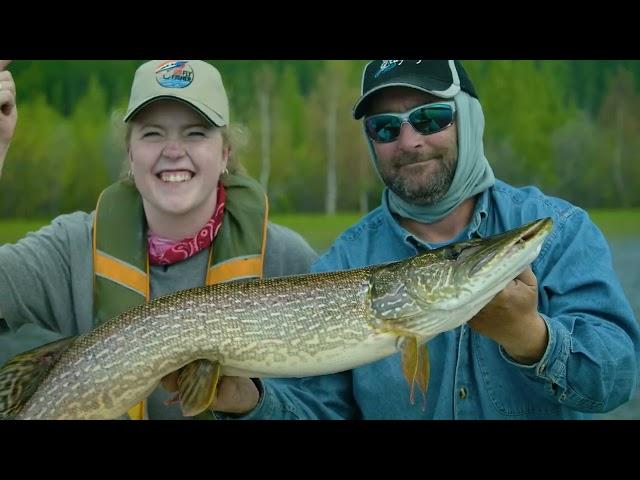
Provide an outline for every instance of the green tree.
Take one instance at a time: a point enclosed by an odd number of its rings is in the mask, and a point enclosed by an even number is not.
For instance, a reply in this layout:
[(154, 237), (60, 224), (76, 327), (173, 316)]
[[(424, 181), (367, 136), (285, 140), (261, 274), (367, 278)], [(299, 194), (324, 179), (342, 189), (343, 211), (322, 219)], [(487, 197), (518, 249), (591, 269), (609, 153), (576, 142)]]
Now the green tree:
[(63, 160), (69, 155), (70, 135), (68, 124), (62, 116), (48, 105), (44, 95), (38, 95), (30, 102), (20, 103), (18, 126), (5, 164), (0, 191), (0, 214), (5, 217), (41, 217), (52, 216), (61, 210)]
[(552, 154), (557, 182), (552, 186), (548, 188), (548, 193), (562, 197), (585, 208), (603, 205), (605, 199), (610, 193), (606, 191), (608, 185), (603, 185), (602, 179), (608, 176), (606, 165), (603, 160), (601, 144), (599, 137), (598, 126), (591, 116), (585, 111), (580, 111), (574, 118), (553, 133), (552, 138)]
[(563, 126), (575, 113), (565, 89), (566, 65), (560, 62), (538, 62), (537, 61), (496, 61), (488, 63), (483, 83), (478, 86), (486, 121), (485, 136), (488, 146), (487, 151), (488, 157), (498, 176), (517, 184), (530, 183), (541, 185), (551, 185), (556, 181), (552, 161), (552, 151), (551, 138), (553, 132)]
[(640, 139), (638, 135), (640, 128), (640, 97), (637, 93), (634, 76), (626, 68), (620, 67), (616, 73), (610, 80), (598, 118), (599, 129), (601, 133), (598, 137), (604, 151), (603, 159), (607, 160), (608, 177), (612, 186), (611, 195), (607, 200), (608, 206), (619, 205), (626, 207), (640, 204), (640, 197), (638, 193), (640, 186), (640, 163), (638, 159), (640, 155)]
[(109, 185), (110, 181), (105, 153), (109, 137), (108, 132), (110, 121), (107, 111), (106, 98), (104, 91), (95, 77), (91, 77), (86, 94), (80, 99), (75, 108), (70, 119), (72, 140), (70, 153), (64, 162), (63, 175), (64, 194), (63, 207), (65, 211), (80, 210), (91, 211), (95, 206), (96, 201), (102, 189)]

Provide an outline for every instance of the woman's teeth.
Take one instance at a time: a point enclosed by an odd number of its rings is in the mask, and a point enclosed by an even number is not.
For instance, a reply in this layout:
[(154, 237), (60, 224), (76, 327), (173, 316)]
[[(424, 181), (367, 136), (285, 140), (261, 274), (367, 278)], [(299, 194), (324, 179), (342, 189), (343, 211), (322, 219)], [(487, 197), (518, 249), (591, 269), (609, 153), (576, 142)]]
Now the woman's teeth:
[(163, 182), (172, 183), (177, 183), (189, 181), (193, 176), (193, 174), (189, 172), (163, 172), (160, 174), (160, 178)]

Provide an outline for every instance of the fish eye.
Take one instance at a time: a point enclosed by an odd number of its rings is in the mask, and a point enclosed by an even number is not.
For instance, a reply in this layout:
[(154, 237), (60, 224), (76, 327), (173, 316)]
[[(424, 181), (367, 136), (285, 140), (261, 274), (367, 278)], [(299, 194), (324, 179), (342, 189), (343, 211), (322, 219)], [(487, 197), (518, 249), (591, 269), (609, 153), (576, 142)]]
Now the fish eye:
[(446, 260), (457, 260), (463, 250), (462, 248), (456, 246), (452, 246), (445, 249), (443, 255)]

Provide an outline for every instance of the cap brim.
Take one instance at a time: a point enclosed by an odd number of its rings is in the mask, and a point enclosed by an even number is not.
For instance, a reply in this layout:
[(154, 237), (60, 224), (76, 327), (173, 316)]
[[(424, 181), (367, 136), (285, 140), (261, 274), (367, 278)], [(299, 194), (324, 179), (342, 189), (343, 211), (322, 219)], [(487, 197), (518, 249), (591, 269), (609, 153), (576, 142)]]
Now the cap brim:
[(217, 126), (221, 127), (227, 124), (223, 118), (215, 111), (205, 106), (200, 102), (188, 98), (169, 95), (156, 95), (145, 100), (126, 114), (123, 121), (126, 123), (134, 116), (147, 106), (156, 101), (166, 99), (175, 100), (183, 103), (193, 108), (212, 123)]
[(353, 117), (357, 120), (364, 116), (368, 101), (373, 94), (383, 89), (390, 87), (406, 87), (421, 91), (435, 96), (441, 98), (452, 98), (460, 91), (460, 87), (452, 88), (456, 85), (449, 84), (432, 79), (427, 87), (419, 86), (415, 83), (411, 83), (399, 81), (391, 81), (378, 86), (372, 89), (358, 99), (353, 110)]

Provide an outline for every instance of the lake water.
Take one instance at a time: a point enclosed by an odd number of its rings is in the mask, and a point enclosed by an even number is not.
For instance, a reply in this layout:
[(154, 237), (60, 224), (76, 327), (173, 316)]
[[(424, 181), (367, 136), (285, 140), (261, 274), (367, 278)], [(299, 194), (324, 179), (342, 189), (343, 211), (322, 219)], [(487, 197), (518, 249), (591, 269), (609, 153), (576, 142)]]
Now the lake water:
[[(618, 239), (609, 239), (612, 252), (614, 265), (627, 297), (631, 303), (635, 313), (636, 319), (640, 319), (640, 237), (627, 237)], [(640, 420), (640, 393), (639, 391), (633, 399), (610, 413), (596, 416), (599, 419), (635, 419)]]

